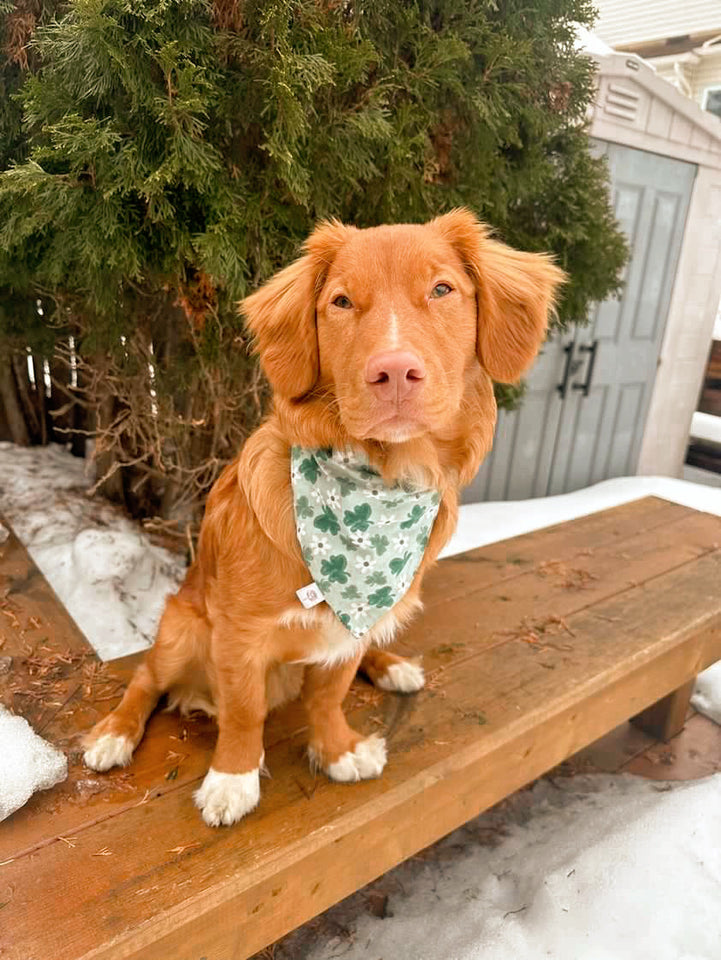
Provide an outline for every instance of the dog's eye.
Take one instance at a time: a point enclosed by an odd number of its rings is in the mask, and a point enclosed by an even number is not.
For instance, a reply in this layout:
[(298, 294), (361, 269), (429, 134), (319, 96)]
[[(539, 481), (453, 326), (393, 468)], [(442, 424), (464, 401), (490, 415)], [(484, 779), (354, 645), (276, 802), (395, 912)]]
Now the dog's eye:
[(331, 302), (336, 306), (342, 309), (351, 309), (353, 305), (349, 298), (344, 295), (339, 295)]
[(431, 293), (431, 297), (436, 299), (443, 297), (452, 292), (452, 287), (448, 284), (443, 282), (437, 284), (433, 289)]

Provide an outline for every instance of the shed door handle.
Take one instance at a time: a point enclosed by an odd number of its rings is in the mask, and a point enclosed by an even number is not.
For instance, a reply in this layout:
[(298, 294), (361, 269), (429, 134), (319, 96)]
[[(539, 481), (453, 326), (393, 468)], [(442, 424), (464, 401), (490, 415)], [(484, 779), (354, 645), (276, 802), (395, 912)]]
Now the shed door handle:
[(571, 373), (571, 367), (573, 356), (573, 341), (564, 347), (563, 349), (566, 354), (566, 358), (563, 376), (561, 383), (558, 384), (556, 388), (560, 394), (561, 398), (565, 398), (568, 388), (568, 384)]
[(598, 340), (594, 340), (590, 345), (584, 344), (579, 347), (579, 352), (584, 352), (589, 354), (588, 362), (585, 381), (581, 383), (572, 383), (572, 389), (582, 391), (584, 396), (588, 397), (592, 381), (598, 344)]

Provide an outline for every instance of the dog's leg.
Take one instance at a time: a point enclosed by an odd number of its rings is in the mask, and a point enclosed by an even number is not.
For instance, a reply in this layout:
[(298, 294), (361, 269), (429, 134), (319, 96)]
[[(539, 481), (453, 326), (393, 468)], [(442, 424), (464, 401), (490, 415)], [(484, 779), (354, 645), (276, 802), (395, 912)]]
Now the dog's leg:
[(386, 751), (385, 740), (377, 736), (363, 737), (349, 726), (342, 710), (342, 703), (360, 663), (360, 656), (330, 668), (315, 664), (308, 665), (301, 697), (308, 714), (310, 728), (309, 753), (311, 764), (320, 768), (334, 781), (356, 781), (379, 776), (386, 764)]
[(195, 792), (194, 799), (206, 823), (211, 826), (230, 825), (239, 820), (257, 806), (260, 798), (259, 779), (264, 760), (263, 743), (263, 728), (267, 711), (266, 680), (267, 667), (263, 661), (248, 654), (240, 657), (236, 653), (234, 657), (224, 656), (217, 677), (217, 697), (219, 734), (211, 765), (200, 788)]
[(364, 673), (377, 688), (387, 691), (405, 693), (414, 693), (423, 688), (425, 681), (425, 675), (422, 666), (414, 660), (407, 659), (381, 649), (371, 648), (364, 655), (360, 665), (360, 671)]
[(143, 735), (147, 721), (161, 695), (182, 677), (208, 630), (206, 622), (197, 613), (191, 603), (178, 596), (173, 596), (168, 599), (160, 624), (156, 641), (133, 676), (119, 705), (84, 737), (84, 763), (93, 770), (104, 771), (116, 766), (127, 765)]
[(146, 723), (156, 704), (161, 692), (154, 675), (152, 649), (135, 672), (118, 706), (95, 726), (85, 739), (84, 763), (93, 770), (105, 771), (114, 766), (125, 766), (130, 762), (133, 752), (142, 738)]

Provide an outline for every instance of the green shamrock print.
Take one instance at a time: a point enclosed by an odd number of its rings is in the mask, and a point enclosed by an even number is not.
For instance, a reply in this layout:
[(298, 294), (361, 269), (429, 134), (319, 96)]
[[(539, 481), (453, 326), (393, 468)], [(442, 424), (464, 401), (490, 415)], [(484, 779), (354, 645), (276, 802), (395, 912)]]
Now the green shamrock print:
[(366, 584), (370, 586), (381, 586), (387, 583), (386, 575), (381, 570), (375, 571), (365, 579)]
[(419, 505), (414, 505), (406, 520), (400, 523), (400, 529), (408, 529), (420, 520), (425, 513), (425, 509)]
[(403, 569), (412, 555), (411, 552), (406, 552), (403, 558), (395, 558), (390, 561), (389, 566), (390, 572), (397, 576)]
[(379, 608), (392, 606), (394, 602), (390, 586), (385, 586), (368, 596), (368, 601), (371, 605)]
[(339, 533), (340, 527), (338, 519), (330, 508), (324, 507), (323, 512), (314, 519), (314, 527), (324, 532), (329, 533), (334, 536)]
[(341, 496), (345, 497), (356, 490), (357, 486), (355, 482), (349, 479), (342, 477), (338, 477), (338, 484), (339, 482)]
[(316, 460), (320, 461), (325, 462), (331, 459), (333, 453), (332, 448), (322, 448), (315, 451), (315, 456)]
[(416, 541), (424, 550), (429, 538), (429, 532), (426, 528), (418, 534), (416, 538)]
[(301, 462), (299, 469), (301, 473), (310, 484), (315, 484), (320, 473), (319, 467), (315, 457), (308, 457)]
[(340, 533), (340, 539), (345, 548), (350, 551), (357, 551), (358, 547), (350, 538)]
[(328, 578), (330, 582), (337, 582), (343, 584), (347, 583), (349, 578), (349, 574), (346, 569), (347, 565), (347, 560), (345, 556), (341, 555), (333, 555), (328, 559), (321, 560), (321, 573)]
[(378, 556), (383, 556), (389, 545), (389, 540), (385, 535), (379, 534), (374, 534), (370, 539), (370, 544), (375, 550)]
[(351, 584), (343, 590), (342, 594), (341, 594), (344, 599), (355, 600), (360, 599), (361, 596), (356, 586)]
[(365, 532), (370, 525), (370, 518), (373, 510), (369, 504), (365, 503), (357, 506), (351, 511), (345, 511), (344, 516), (344, 523), (352, 532)]
[(307, 497), (304, 495), (299, 497), (295, 504), (296, 510), (296, 515), (299, 519), (311, 517), (313, 514), (313, 510)]
[(350, 629), (351, 624), (350, 615), (346, 613), (342, 613), (339, 617), (340, 620), (346, 628), (346, 629)]

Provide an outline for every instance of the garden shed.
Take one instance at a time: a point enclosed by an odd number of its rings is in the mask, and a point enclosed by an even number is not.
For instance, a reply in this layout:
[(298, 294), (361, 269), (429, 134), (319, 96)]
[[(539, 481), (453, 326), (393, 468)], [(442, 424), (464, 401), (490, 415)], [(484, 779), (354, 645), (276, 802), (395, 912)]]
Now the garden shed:
[(622, 296), (596, 305), (588, 326), (577, 326), (548, 341), (527, 379), (527, 390), (521, 410), (500, 413), (494, 449), (465, 495), (465, 501), (522, 499), (564, 493), (612, 477), (639, 474), (680, 476), (692, 417), (698, 399), (721, 290), (721, 121), (681, 94), (638, 57), (615, 53), (593, 56), (598, 64), (598, 89), (589, 124), (594, 149), (608, 157), (614, 210), (632, 248), (624, 276)]

